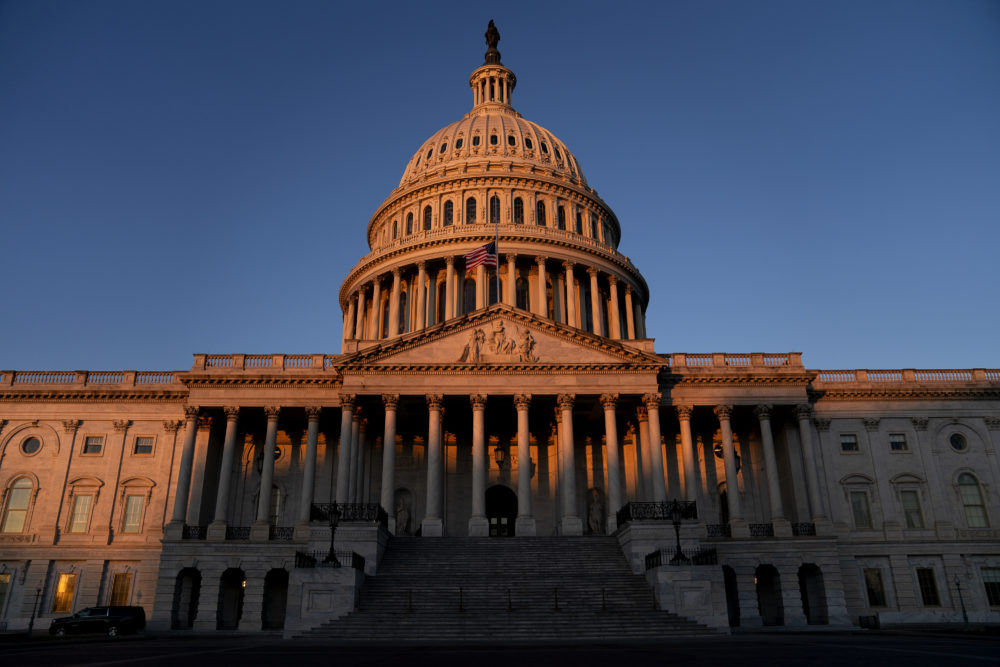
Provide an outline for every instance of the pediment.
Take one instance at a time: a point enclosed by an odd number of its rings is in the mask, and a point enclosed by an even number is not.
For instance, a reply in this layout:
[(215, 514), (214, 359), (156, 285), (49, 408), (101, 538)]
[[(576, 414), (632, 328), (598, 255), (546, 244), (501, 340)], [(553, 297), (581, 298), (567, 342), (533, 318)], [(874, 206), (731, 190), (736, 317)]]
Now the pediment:
[(615, 341), (577, 330), (501, 304), (496, 304), (491, 307), (358, 352), (344, 361), (343, 369), (362, 367), (391, 367), (438, 368), (456, 370), (499, 366), (537, 368), (623, 365), (632, 367), (657, 368), (667, 363), (662, 359)]

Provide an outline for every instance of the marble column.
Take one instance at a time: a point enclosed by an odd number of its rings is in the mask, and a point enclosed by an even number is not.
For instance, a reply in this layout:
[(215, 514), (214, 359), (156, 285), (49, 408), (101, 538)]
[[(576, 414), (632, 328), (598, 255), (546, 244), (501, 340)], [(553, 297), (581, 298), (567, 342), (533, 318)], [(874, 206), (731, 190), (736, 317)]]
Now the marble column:
[(563, 504), (559, 527), (559, 534), (564, 535), (582, 535), (582, 521), (576, 511), (577, 504), (575, 470), (575, 453), (572, 412), (575, 399), (573, 394), (560, 394), (557, 399), (561, 413), (561, 424), (560, 429), (562, 437), (561, 448), (561, 493)]
[(357, 503), (357, 491), (358, 469), (360, 454), (359, 440), (360, 424), (362, 417), (362, 407), (355, 405), (351, 426), (351, 434), (349, 442), (349, 464), (348, 497), (347, 502), (352, 503)]
[(361, 340), (365, 338), (364, 324), (364, 320), (366, 308), (366, 288), (360, 287), (357, 294), (358, 304), (356, 310), (356, 320), (354, 332), (357, 339)]
[(659, 411), (659, 407), (662, 396), (659, 392), (644, 395), (643, 399), (648, 415), (648, 424), (649, 458), (652, 496), (655, 502), (666, 502), (666, 491), (664, 471)]
[[(184, 408), (186, 419), (186, 428), (177, 482), (172, 523), (176, 523), (180, 528), (184, 525), (186, 517), (192, 477), (196, 435), (197, 437), (199, 408), (192, 406)], [(180, 533), (176, 537), (180, 539)]]
[(505, 292), (504, 302), (512, 307), (516, 307), (516, 254), (506, 254), (505, 257), (507, 265), (507, 271), (508, 277)]
[(566, 261), (562, 263), (565, 270), (566, 295), (567, 317), (567, 325), (579, 328), (579, 323), (577, 319), (576, 304), (576, 292), (573, 272), (574, 266), (573, 262)]
[(538, 269), (535, 305), (535, 314), (543, 317), (547, 317), (548, 310), (547, 297), (547, 288), (546, 269), (545, 265), (548, 258), (544, 256), (538, 256), (535, 259)]
[(472, 500), (471, 515), (468, 525), (469, 536), (489, 536), (489, 526), (485, 510), (485, 492), (488, 462), (486, 458), (485, 423), (485, 415), (486, 395), (472, 394), (470, 398), (473, 414), (472, 453), (473, 458), (472, 467)]
[(676, 406), (680, 426), (682, 453), (684, 473), (684, 483), (685, 499), (691, 501), (698, 501), (698, 483), (696, 467), (696, 456), (692, 434), (690, 420), (693, 409), (693, 406)]
[(208, 539), (215, 541), (224, 541), (227, 522), (229, 491), (236, 451), (236, 443), (239, 407), (225, 407), (224, 412), (226, 416), (226, 428), (219, 474), (216, 498), (214, 519), (208, 530)]
[(353, 413), (356, 397), (352, 394), (340, 394), (341, 416), (341, 427), (338, 448), (338, 457), (337, 480), (335, 499), (338, 504), (347, 503), (349, 498), (350, 462), (350, 453), (352, 434)]
[(315, 491), (319, 422), (321, 408), (317, 406), (307, 406), (305, 410), (307, 417), (307, 438), (302, 487), (298, 520), (300, 525), (307, 526), (310, 520)]
[(617, 340), (621, 338), (621, 328), (620, 324), (617, 279), (614, 275), (608, 275), (610, 295), (610, 311), (609, 316), (610, 338)]
[(653, 501), (652, 476), (650, 472), (651, 462), (648, 428), (648, 414), (645, 405), (640, 405), (636, 408), (638, 440), (637, 455), (639, 471), (640, 499), (644, 501)]
[(737, 464), (730, 419), (732, 412), (732, 405), (719, 405), (714, 408), (714, 412), (719, 420), (722, 439), (729, 521), (733, 537), (749, 537), (748, 528), (743, 516), (738, 477)]
[(625, 293), (625, 308), (626, 314), (627, 336), (628, 339), (635, 339), (636, 337), (633, 307), (632, 290), (631, 285), (626, 284)]
[(446, 258), (446, 282), (445, 287), (446, 297), (445, 310), (445, 320), (449, 320), (455, 317), (455, 281), (454, 258), (450, 256)]
[(381, 335), (380, 331), (381, 327), (381, 281), (377, 277), (373, 282), (373, 293), (371, 311), (372, 315), (369, 327), (369, 340), (375, 340), (380, 339)]
[(396, 432), (397, 410), (399, 398), (399, 394), (382, 394), (385, 412), (383, 442), (383, 455), (382, 476), (380, 500), (383, 509), (387, 512), (389, 519), (388, 523), (391, 533), (396, 535), (395, 516), (395, 476)]
[(518, 483), (518, 510), (515, 526), (515, 535), (522, 536), (536, 536), (536, 523), (533, 516), (531, 490), (532, 464), (530, 453), (529, 410), (531, 398), (531, 394), (515, 394), (514, 403), (517, 413), (517, 449), (518, 463), (517, 467)]
[(401, 270), (397, 267), (392, 270), (393, 280), (389, 306), (389, 328), (386, 337), (390, 338), (399, 336), (401, 323), (399, 316), (399, 308), (401, 292)]
[(280, 408), (275, 406), (269, 406), (264, 408), (267, 419), (266, 435), (263, 447), (263, 456), (258, 495), (258, 504), (256, 518), (251, 537), (252, 541), (267, 541), (270, 522), (271, 496), (272, 492), (274, 469), (274, 452), (276, 445), (276, 437)]
[(606, 436), (605, 440), (608, 482), (606, 513), (606, 526), (607, 534), (613, 534), (617, 528), (616, 513), (621, 507), (622, 503), (620, 462), (617, 431), (616, 412), (617, 394), (608, 393), (601, 396), (601, 403), (604, 410)]
[(421, 532), (423, 537), (440, 537), (443, 533), (442, 505), (443, 501), (443, 447), (441, 433), (441, 412), (443, 400), (442, 395), (426, 395), (429, 412), (428, 435), (427, 474), (426, 514), (421, 525)]
[(805, 467), (808, 498), (810, 503), (811, 515), (814, 521), (820, 523), (826, 520), (826, 515), (819, 487), (816, 458), (812, 437), (812, 408), (809, 404), (796, 405), (796, 411)]
[(772, 409), (772, 405), (759, 405), (754, 409), (759, 421), (761, 433), (761, 440), (767, 480), (771, 513), (771, 522), (774, 527), (775, 536), (791, 536), (791, 527), (784, 514), (779, 478), (770, 421), (770, 417)]
[(427, 289), (425, 285), (427, 276), (426, 269), (426, 262), (421, 261), (417, 263), (418, 269), (416, 291), (416, 321), (414, 326), (410, 328), (414, 331), (420, 331), (425, 328), (427, 319), (426, 315), (427, 305)]
[(603, 330), (600, 306), (600, 298), (598, 282), (598, 270), (590, 266), (587, 270), (590, 277), (590, 290), (592, 318), (592, 331), (595, 335), (604, 336)]

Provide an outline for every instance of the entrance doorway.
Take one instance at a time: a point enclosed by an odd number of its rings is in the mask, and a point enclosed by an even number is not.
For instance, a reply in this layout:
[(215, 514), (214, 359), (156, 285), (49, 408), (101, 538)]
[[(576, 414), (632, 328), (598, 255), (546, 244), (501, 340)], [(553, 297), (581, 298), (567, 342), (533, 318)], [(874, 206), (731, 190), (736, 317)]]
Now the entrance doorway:
[(487, 489), (485, 495), (486, 512), (489, 522), (489, 536), (496, 537), (513, 536), (517, 512), (517, 496), (510, 488), (500, 485), (494, 485)]

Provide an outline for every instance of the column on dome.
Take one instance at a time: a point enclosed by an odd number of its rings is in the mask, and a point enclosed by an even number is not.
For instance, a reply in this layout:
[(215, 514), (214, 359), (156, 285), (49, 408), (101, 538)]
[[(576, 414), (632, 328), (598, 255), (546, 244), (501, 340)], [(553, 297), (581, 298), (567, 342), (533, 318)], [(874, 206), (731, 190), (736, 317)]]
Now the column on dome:
[(758, 405), (755, 409), (755, 413), (758, 418), (761, 432), (761, 440), (767, 480), (771, 513), (771, 521), (776, 537), (791, 537), (791, 526), (785, 517), (784, 512), (772, 433), (770, 419), (773, 406), (769, 405)]
[(504, 302), (511, 307), (516, 307), (516, 254), (506, 254), (505, 256), (507, 267), (507, 284), (504, 290)]
[(415, 325), (410, 328), (414, 331), (420, 331), (424, 329), (427, 319), (426, 315), (427, 305), (427, 290), (425, 286), (427, 274), (425, 261), (419, 261), (417, 264), (418, 270), (416, 288), (416, 320)]
[(220, 466), (216, 498), (214, 519), (208, 529), (208, 539), (214, 541), (224, 541), (227, 522), (229, 493), (229, 489), (234, 461), (236, 456), (236, 443), (239, 407), (223, 407), (226, 418), (226, 429), (224, 439), (222, 458)]
[(269, 537), (271, 503), (274, 469), (274, 454), (280, 408), (276, 406), (269, 406), (264, 408), (267, 421), (266, 434), (263, 449), (263, 459), (258, 492), (258, 502), (256, 520), (251, 532), (251, 541), (267, 541)]
[(684, 472), (684, 480), (685, 500), (696, 501), (698, 496), (697, 489), (698, 485), (696, 469), (696, 457), (690, 422), (693, 406), (676, 406), (680, 426), (682, 455)]
[(543, 317), (547, 317), (548, 310), (547, 297), (547, 287), (546, 270), (545, 265), (548, 258), (544, 256), (539, 256), (535, 258), (538, 269), (537, 274), (537, 282), (535, 304), (535, 314)]
[(377, 340), (381, 338), (381, 281), (380, 277), (376, 277), (373, 281), (373, 291), (372, 304), (370, 309), (371, 315), (369, 326), (369, 340)]
[(531, 399), (531, 394), (515, 394), (514, 403), (517, 413), (517, 450), (518, 462), (517, 466), (518, 484), (518, 510), (515, 525), (515, 534), (522, 536), (534, 536), (536, 532), (536, 523), (533, 516), (531, 490), (532, 464), (530, 454), (529, 411)]
[(661, 393), (651, 393), (643, 395), (643, 402), (646, 408), (648, 416), (647, 428), (649, 445), (648, 452), (648, 459), (651, 491), (653, 502), (666, 502), (666, 491), (663, 461), (659, 412), (659, 407), (662, 397)]
[(358, 304), (356, 310), (356, 319), (354, 331), (355, 337), (360, 340), (365, 339), (364, 322), (366, 307), (366, 288), (363, 286), (357, 290), (357, 296)]
[(561, 420), (560, 431), (561, 435), (560, 480), (562, 503), (562, 514), (559, 525), (559, 534), (564, 535), (582, 535), (582, 522), (576, 511), (575, 447), (572, 414), (575, 398), (574, 394), (560, 394), (557, 399), (561, 413)]
[(388, 525), (391, 533), (396, 535), (394, 492), (395, 486), (396, 422), (399, 394), (382, 394), (385, 412), (383, 442), (383, 458), (380, 499), (381, 505), (388, 515)]
[(388, 330), (386, 333), (386, 338), (392, 338), (400, 335), (400, 325), (399, 310), (401, 290), (401, 269), (397, 267), (392, 270), (393, 281), (389, 305)]
[(590, 279), (591, 304), (592, 322), (592, 333), (599, 336), (604, 336), (600, 307), (600, 297), (598, 285), (598, 270), (592, 266), (587, 269)]
[(486, 456), (485, 417), (486, 395), (472, 394), (470, 399), (473, 415), (472, 450), (472, 499), (471, 514), (468, 524), (469, 536), (489, 536), (489, 525), (485, 509), (485, 493), (488, 462)]
[(350, 340), (354, 338), (355, 314), (356, 301), (353, 295), (348, 300), (348, 308), (344, 319), (343, 328), (343, 340)]
[(565, 271), (567, 318), (567, 325), (573, 327), (579, 328), (579, 324), (576, 309), (576, 291), (574, 277), (574, 263), (564, 260), (563, 265)]
[(827, 520), (818, 481), (816, 460), (812, 437), (812, 409), (809, 404), (797, 405), (796, 410), (806, 472), (807, 490), (813, 521), (819, 523)]
[(446, 259), (446, 292), (445, 315), (445, 319), (448, 320), (455, 318), (455, 280), (454, 257), (448, 256)]
[(480, 310), (486, 306), (488, 290), (486, 283), (485, 272), (486, 268), (484, 264), (480, 264), (476, 267), (475, 278), (475, 304), (476, 310)]
[(421, 534), (425, 537), (440, 537), (443, 533), (442, 503), (443, 499), (443, 450), (441, 432), (441, 414), (443, 399), (442, 395), (426, 395), (429, 412), (427, 454), (426, 514), (421, 524)]
[(621, 330), (620, 323), (617, 278), (613, 275), (608, 275), (610, 297), (609, 314), (610, 338), (617, 340), (621, 338)]
[(608, 482), (608, 493), (606, 510), (606, 532), (610, 535), (614, 533), (617, 528), (616, 514), (622, 504), (620, 459), (619, 454), (616, 415), (617, 394), (609, 393), (601, 395), (600, 400), (604, 410), (605, 424), (605, 440)]
[(352, 435), (353, 414), (356, 397), (352, 394), (340, 394), (341, 416), (341, 425), (338, 449), (337, 480), (335, 494), (335, 499), (338, 504), (348, 503), (349, 494), (350, 450)]
[(625, 293), (625, 307), (626, 313), (627, 335), (627, 339), (635, 339), (636, 335), (633, 306), (632, 291), (631, 285), (626, 284)]
[(714, 412), (719, 419), (722, 442), (726, 485), (727, 507), (731, 532), (734, 537), (749, 537), (749, 532), (743, 514), (740, 493), (736, 457), (730, 420), (732, 412), (732, 405), (719, 405), (714, 408)]

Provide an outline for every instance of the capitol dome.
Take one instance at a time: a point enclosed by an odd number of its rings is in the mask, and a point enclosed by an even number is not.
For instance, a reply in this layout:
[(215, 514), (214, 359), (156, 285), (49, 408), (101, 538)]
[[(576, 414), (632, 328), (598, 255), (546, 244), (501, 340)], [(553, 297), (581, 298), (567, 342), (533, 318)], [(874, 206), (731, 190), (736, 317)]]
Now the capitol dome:
[[(588, 184), (576, 156), (552, 132), (524, 118), (511, 105), (517, 76), (502, 64), (494, 42), (485, 54), (485, 62), (471, 73), (468, 83), (473, 93), (472, 110), (424, 140), (407, 164), (399, 183), (371, 217), (366, 231), (370, 250), (349, 273), (340, 290), (340, 303), (344, 316), (344, 351), (353, 351), (384, 340), (423, 330), (499, 302), (553, 322), (606, 338), (645, 347), (644, 315), (649, 291), (639, 271), (618, 250), (622, 230), (613, 211)], [(466, 267), (465, 254), (494, 242), (497, 256), (485, 265)]]

